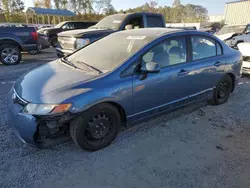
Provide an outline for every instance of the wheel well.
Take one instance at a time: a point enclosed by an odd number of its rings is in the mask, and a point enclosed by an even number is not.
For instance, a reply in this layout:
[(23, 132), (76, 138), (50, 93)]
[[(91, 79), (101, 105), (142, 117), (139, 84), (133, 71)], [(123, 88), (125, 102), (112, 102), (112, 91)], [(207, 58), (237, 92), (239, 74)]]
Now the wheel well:
[(122, 125), (125, 126), (127, 122), (126, 115), (125, 111), (122, 106), (117, 103), (113, 102), (104, 102), (107, 103), (113, 106), (118, 109), (119, 112), (121, 117)]
[(231, 77), (233, 84), (232, 89), (232, 93), (234, 91), (235, 87), (235, 75), (231, 73), (226, 74), (229, 75)]
[(9, 39), (2, 39), (4, 40), (0, 40), (0, 46), (8, 44), (11, 44), (17, 46), (20, 50), (21, 52), (22, 50), (22, 46), (17, 42), (13, 40)]

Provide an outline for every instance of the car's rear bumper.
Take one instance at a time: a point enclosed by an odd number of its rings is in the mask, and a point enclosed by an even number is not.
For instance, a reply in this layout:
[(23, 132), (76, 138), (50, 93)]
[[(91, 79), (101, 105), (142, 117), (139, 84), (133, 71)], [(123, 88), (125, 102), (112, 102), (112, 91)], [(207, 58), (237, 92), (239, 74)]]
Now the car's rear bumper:
[(12, 88), (8, 95), (8, 110), (7, 114), (10, 125), (14, 128), (14, 131), (17, 137), (23, 142), (29, 144), (34, 145), (36, 144), (35, 135), (37, 128), (36, 118), (34, 116), (26, 114), (24, 114), (21, 112), (23, 108), (20, 104), (16, 103), (13, 102), (13, 96), (14, 92)]
[(71, 50), (68, 50), (60, 48), (57, 47), (56, 50), (57, 56), (60, 58), (73, 53), (75, 51)]

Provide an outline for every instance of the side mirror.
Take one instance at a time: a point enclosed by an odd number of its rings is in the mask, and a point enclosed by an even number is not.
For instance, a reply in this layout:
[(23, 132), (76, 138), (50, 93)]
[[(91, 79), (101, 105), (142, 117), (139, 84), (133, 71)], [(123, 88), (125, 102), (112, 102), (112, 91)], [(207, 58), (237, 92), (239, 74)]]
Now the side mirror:
[(132, 30), (133, 29), (133, 25), (131, 24), (125, 26), (125, 30)]
[(140, 71), (143, 73), (156, 73), (160, 72), (161, 68), (161, 66), (157, 63), (153, 62), (149, 62), (147, 63), (146, 63), (141, 67)]

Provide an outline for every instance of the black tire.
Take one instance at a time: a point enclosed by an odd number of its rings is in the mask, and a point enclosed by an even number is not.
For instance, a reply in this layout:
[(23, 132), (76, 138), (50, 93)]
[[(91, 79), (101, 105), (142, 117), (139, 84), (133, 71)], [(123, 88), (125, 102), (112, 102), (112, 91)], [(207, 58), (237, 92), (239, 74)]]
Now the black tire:
[(95, 151), (104, 148), (110, 144), (116, 137), (120, 129), (121, 125), (121, 119), (119, 111), (113, 106), (109, 104), (103, 103), (92, 107), (83, 113), (81, 115), (71, 122), (70, 127), (70, 133), (73, 140), (79, 147), (85, 150), (90, 151)]
[(218, 83), (216, 86), (215, 90), (214, 88), (213, 96), (212, 100), (209, 101), (210, 104), (216, 105), (220, 105), (226, 103), (228, 100), (232, 91), (233, 86), (233, 82), (231, 77), (229, 75), (225, 75)]
[(52, 46), (53, 47), (57, 47), (58, 43), (57, 37), (52, 37), (50, 40), (50, 42)]
[(42, 48), (42, 45), (38, 45), (37, 48), (37, 49), (29, 51), (27, 52), (31, 55), (35, 55), (41, 52)]
[(7, 45), (2, 45), (0, 48), (0, 61), (5, 65), (16, 65), (20, 63), (22, 56), (20, 49), (16, 45), (6, 44)]

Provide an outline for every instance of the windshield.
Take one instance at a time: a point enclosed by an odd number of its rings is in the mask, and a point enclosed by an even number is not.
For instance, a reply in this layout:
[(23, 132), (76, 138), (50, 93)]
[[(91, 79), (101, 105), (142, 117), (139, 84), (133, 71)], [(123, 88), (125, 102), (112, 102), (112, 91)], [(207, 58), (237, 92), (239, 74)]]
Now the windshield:
[(243, 33), (244, 29), (245, 31), (246, 25), (236, 25), (234, 26), (225, 26), (218, 31), (217, 35), (221, 35), (229, 33)]
[(65, 23), (66, 22), (62, 22), (60, 23), (53, 27), (56, 28), (61, 28)]
[(129, 35), (125, 33), (121, 32), (119, 33), (115, 33), (108, 36), (87, 46), (79, 51), (69, 56), (68, 61), (75, 64), (78, 67), (82, 69), (86, 69), (86, 65), (89, 65), (102, 72), (107, 72), (112, 70), (120, 65), (132, 55), (152, 40), (152, 37)]
[(107, 29), (118, 30), (120, 27), (123, 21), (127, 15), (125, 14), (118, 14), (114, 15), (108, 16), (99, 21), (96, 25), (91, 27), (92, 28), (103, 29)]

